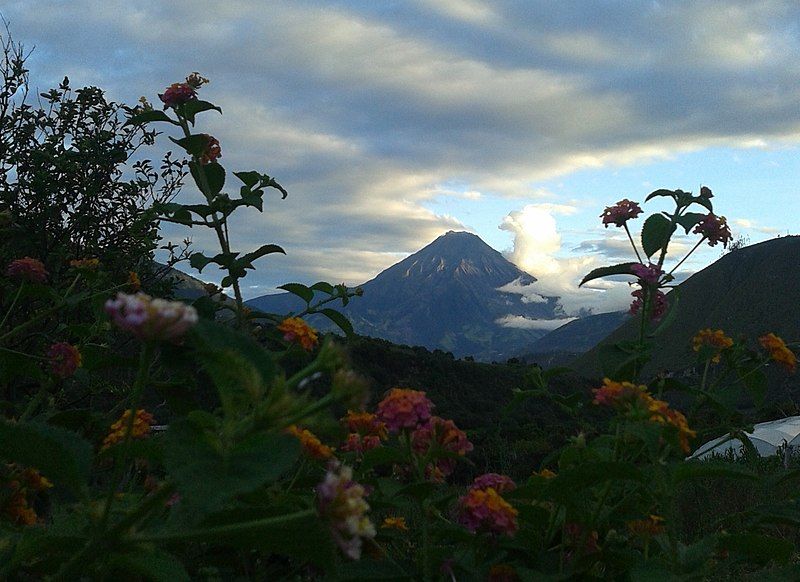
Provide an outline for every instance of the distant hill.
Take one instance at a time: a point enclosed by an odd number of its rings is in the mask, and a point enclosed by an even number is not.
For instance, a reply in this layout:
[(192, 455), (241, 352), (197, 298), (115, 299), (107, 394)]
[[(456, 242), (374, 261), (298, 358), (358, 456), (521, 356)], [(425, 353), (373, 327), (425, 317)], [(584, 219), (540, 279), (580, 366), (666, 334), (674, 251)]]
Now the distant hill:
[(628, 311), (620, 311), (587, 316), (571, 321), (547, 334), (533, 343), (525, 354), (519, 359), (528, 363), (537, 363), (545, 367), (566, 364), (579, 355), (584, 353), (595, 346), (630, 318)]
[[(675, 320), (657, 339), (652, 361), (643, 371), (645, 376), (654, 374), (661, 370), (680, 371), (693, 367), (694, 355), (691, 349), (691, 339), (700, 328), (720, 328), (733, 337), (744, 335), (755, 345), (758, 336), (772, 331), (789, 342), (800, 340), (800, 236), (787, 236), (742, 248), (727, 254), (711, 265), (695, 274), (667, 296), (673, 301), (678, 291), (678, 310)], [(636, 320), (632, 318), (597, 346), (573, 362), (571, 367), (585, 376), (600, 376), (601, 370), (598, 355), (600, 346), (637, 337)], [(776, 372), (772, 377), (771, 391), (784, 391), (800, 387), (797, 376), (792, 377)]]
[[(501, 325), (496, 321), (509, 315), (548, 320), (566, 318), (554, 297), (542, 298), (541, 302), (524, 303), (520, 295), (497, 291), (501, 287), (516, 280), (523, 284), (533, 283), (536, 279), (518, 268), (474, 234), (450, 231), (417, 252), (385, 270), (362, 286), (365, 295), (353, 300), (344, 310), (358, 334), (384, 339), (398, 344), (417, 345), (453, 353), (457, 357), (472, 356), (477, 359), (502, 361), (527, 351), (527, 347), (545, 334), (546, 330), (510, 328)], [(254, 308), (271, 312), (299, 311), (302, 304), (296, 297), (287, 294), (261, 296), (247, 303)]]

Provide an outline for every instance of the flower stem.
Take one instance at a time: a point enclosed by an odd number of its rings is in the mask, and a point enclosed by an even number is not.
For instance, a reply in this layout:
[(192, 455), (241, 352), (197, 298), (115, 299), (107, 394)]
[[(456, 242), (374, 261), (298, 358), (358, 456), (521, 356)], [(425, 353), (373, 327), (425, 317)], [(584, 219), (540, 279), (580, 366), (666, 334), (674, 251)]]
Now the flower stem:
[(26, 282), (22, 281), (18, 289), (10, 306), (5, 315), (0, 323), (0, 329), (4, 326), (6, 322), (13, 310), (22, 292), (25, 283)]
[(641, 257), (626, 223), (623, 223), (623, 226), (630, 242), (635, 253), (639, 263), (643, 263)]
[(672, 268), (668, 274), (670, 275), (686, 261), (689, 257), (706, 239), (705, 235), (704, 237), (700, 239), (690, 251)]

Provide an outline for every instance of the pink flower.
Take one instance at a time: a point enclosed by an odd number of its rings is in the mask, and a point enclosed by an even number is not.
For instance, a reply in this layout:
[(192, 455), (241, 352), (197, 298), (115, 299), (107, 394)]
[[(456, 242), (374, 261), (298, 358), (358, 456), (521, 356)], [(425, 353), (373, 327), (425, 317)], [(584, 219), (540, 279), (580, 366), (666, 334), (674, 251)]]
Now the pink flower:
[(82, 357), (76, 346), (63, 342), (59, 342), (51, 345), (47, 352), (47, 356), (50, 360), (50, 365), (52, 373), (56, 376), (63, 379), (73, 375), (82, 363)]
[(718, 242), (722, 242), (723, 247), (727, 247), (728, 242), (732, 239), (732, 234), (727, 224), (726, 218), (717, 216), (712, 213), (708, 213), (696, 226), (693, 232), (704, 236), (708, 241), (709, 246), (715, 246)]
[(6, 269), (6, 275), (10, 278), (20, 281), (26, 281), (36, 283), (44, 283), (47, 281), (48, 273), (45, 268), (43, 263), (37, 259), (29, 257), (13, 260)]
[[(656, 322), (662, 318), (666, 311), (668, 306), (665, 294), (659, 290), (655, 290), (650, 297), (652, 304), (650, 308), (650, 320)], [(636, 315), (642, 309), (644, 296), (646, 291), (642, 289), (637, 289), (630, 294), (635, 298), (631, 305), (629, 311), (630, 315)]]
[(385, 424), (389, 431), (395, 433), (404, 428), (414, 429), (431, 418), (431, 410), (433, 405), (424, 392), (410, 389), (394, 388), (389, 393), (377, 406), (377, 415), (379, 420)]
[(196, 98), (196, 89), (187, 83), (174, 83), (167, 88), (163, 94), (159, 94), (159, 98), (164, 104), (165, 109), (168, 108), (174, 108), (177, 106), (182, 105)]
[[(434, 447), (439, 450), (455, 454), (459, 456), (464, 456), (474, 448), (464, 432), (458, 428), (452, 420), (446, 420), (434, 415), (423, 425), (418, 427), (411, 435), (412, 448), (419, 455), (425, 455)], [(427, 476), (435, 481), (440, 482), (454, 471), (456, 464), (456, 459), (449, 457), (436, 459), (426, 469)]]
[(137, 337), (143, 340), (159, 340), (178, 341), (198, 320), (198, 316), (194, 307), (178, 302), (151, 297), (143, 293), (132, 295), (119, 292), (116, 298), (108, 300), (105, 305), (105, 310), (117, 326), (130, 332)]
[(518, 511), (502, 498), (496, 490), (492, 488), (486, 489), (472, 489), (459, 499), (457, 512), (459, 522), (467, 529), (472, 532), (482, 531), (493, 534), (502, 534), (513, 536), (518, 527), (517, 520)]
[(643, 283), (654, 285), (658, 283), (661, 276), (664, 272), (658, 266), (651, 263), (646, 266), (640, 263), (631, 265), (631, 270), (635, 276), (639, 278)]
[(470, 488), (473, 489), (486, 490), (484, 489), (492, 488), (499, 493), (503, 493), (509, 491), (513, 491), (516, 487), (515, 482), (509, 477), (505, 475), (494, 473), (486, 473), (475, 478)]
[(606, 228), (611, 224), (621, 228), (629, 219), (633, 219), (643, 212), (638, 204), (627, 199), (623, 199), (613, 206), (605, 208), (604, 212), (600, 216)]
[(376, 534), (376, 528), (367, 515), (369, 506), (365, 499), (367, 492), (363, 486), (352, 480), (352, 468), (336, 463), (331, 463), (323, 481), (316, 487), (319, 511), (329, 522), (333, 538), (345, 554), (352, 559), (359, 559), (361, 554), (362, 539), (373, 539)]

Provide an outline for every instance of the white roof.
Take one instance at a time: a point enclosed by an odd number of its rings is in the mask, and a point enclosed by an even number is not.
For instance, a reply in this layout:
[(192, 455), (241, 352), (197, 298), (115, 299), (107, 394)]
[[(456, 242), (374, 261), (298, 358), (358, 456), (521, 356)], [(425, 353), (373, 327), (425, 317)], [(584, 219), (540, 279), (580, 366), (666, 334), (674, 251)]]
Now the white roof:
[[(782, 419), (756, 424), (752, 433), (746, 433), (760, 455), (767, 456), (775, 454), (778, 448), (786, 443), (792, 446), (800, 446), (800, 416), (793, 416)], [(725, 435), (704, 444), (697, 449), (690, 458), (704, 459), (714, 455), (725, 455), (730, 449), (734, 455), (738, 455), (742, 447), (742, 442), (738, 439), (733, 438), (729, 435)]]

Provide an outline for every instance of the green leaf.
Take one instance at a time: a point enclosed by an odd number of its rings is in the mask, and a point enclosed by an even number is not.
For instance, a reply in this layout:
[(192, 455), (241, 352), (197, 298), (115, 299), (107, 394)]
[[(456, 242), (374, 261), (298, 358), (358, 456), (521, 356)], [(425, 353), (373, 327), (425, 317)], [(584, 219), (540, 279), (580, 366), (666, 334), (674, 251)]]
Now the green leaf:
[(268, 254), (279, 253), (286, 254), (283, 248), (274, 244), (266, 244), (251, 252), (245, 254), (242, 259), (245, 263), (250, 264), (248, 268), (252, 268), (252, 262)]
[(308, 304), (310, 304), (314, 297), (314, 291), (305, 285), (297, 283), (288, 283), (278, 287), (303, 299)]
[(656, 197), (669, 197), (677, 200), (677, 195), (675, 191), (664, 189), (659, 189), (652, 192), (646, 197), (645, 202), (646, 202)]
[(345, 563), (336, 570), (336, 580), (340, 582), (358, 581), (401, 580), (411, 580), (413, 576), (399, 568), (397, 562), (382, 561), (378, 562), (370, 559), (362, 559), (358, 561)]
[(144, 125), (144, 124), (156, 121), (162, 121), (170, 123), (179, 127), (179, 123), (168, 116), (165, 111), (157, 110), (149, 110), (151, 111), (146, 111), (136, 114), (126, 121), (123, 127), (130, 125)]
[(718, 478), (735, 479), (740, 479), (752, 481), (757, 481), (759, 478), (758, 474), (743, 466), (729, 463), (722, 461), (706, 460), (702, 461), (692, 460), (689, 460), (676, 466), (673, 475), (673, 480), (676, 484), (685, 481), (693, 479)]
[(194, 126), (196, 114), (204, 111), (215, 110), (222, 114), (221, 108), (203, 100), (194, 99), (176, 108), (176, 111), (186, 119)]
[(351, 322), (341, 313), (333, 309), (326, 308), (318, 311), (324, 315), (340, 328), (348, 337), (352, 336), (354, 332)]
[(206, 256), (199, 252), (194, 252), (190, 257), (189, 262), (191, 266), (201, 272), (209, 263), (213, 262), (214, 259)]
[(251, 188), (257, 185), (260, 179), (260, 174), (255, 171), (250, 171), (246, 172), (234, 172), (234, 175), (238, 178), (249, 188)]
[(219, 510), (238, 495), (250, 492), (277, 479), (292, 467), (298, 455), (300, 446), (298, 440), (290, 435), (257, 433), (234, 445), (224, 445), (215, 432), (198, 426), (187, 419), (181, 419), (171, 424), (166, 434), (165, 466), (175, 482), (181, 498), (182, 513), (187, 516), (196, 518), (213, 511)]
[(593, 270), (583, 278), (579, 285), (579, 287), (592, 280), (613, 275), (631, 275), (635, 274), (631, 270), (632, 265), (638, 264), (633, 262), (624, 263), (605, 267), (601, 267)]
[(207, 147), (208, 139), (206, 135), (202, 134), (194, 134), (184, 138), (176, 139), (171, 137), (169, 139), (181, 147), (188, 153), (193, 156), (201, 156)]
[(46, 375), (39, 364), (38, 360), (25, 354), (4, 350), (0, 347), (0, 383), (6, 384), (17, 378), (26, 378), (41, 381), (46, 381)]
[(666, 247), (676, 227), (669, 219), (660, 214), (652, 214), (645, 222), (643, 226), (641, 235), (642, 241), (642, 246), (646, 256), (649, 257), (658, 251)]
[(365, 452), (360, 466), (360, 470), (365, 472), (379, 466), (390, 465), (408, 462), (408, 455), (401, 450), (393, 447), (381, 446)]
[(794, 544), (790, 540), (753, 533), (740, 533), (720, 537), (720, 547), (730, 552), (738, 558), (746, 558), (764, 564), (772, 561), (785, 562), (789, 560), (794, 551)]
[(13, 423), (0, 419), (0, 459), (7, 462), (13, 462), (37, 469), (57, 487), (63, 486), (79, 497), (84, 495), (91, 465), (92, 445), (75, 433), (61, 428), (38, 423)]
[(120, 574), (123, 574), (125, 578), (129, 578), (131, 573), (137, 574), (150, 581), (157, 582), (186, 581), (191, 580), (183, 565), (175, 556), (155, 548), (135, 547), (123, 554), (112, 554), (109, 560), (109, 567)]
[(699, 213), (688, 212), (676, 218), (676, 222), (685, 229), (686, 234), (688, 234), (692, 228), (696, 226), (700, 221), (704, 219), (706, 215)]
[(736, 367), (737, 376), (751, 396), (758, 407), (763, 406), (767, 391), (767, 377), (762, 367), (758, 365), (743, 367), (744, 368)]
[(335, 292), (334, 286), (324, 281), (320, 281), (312, 285), (311, 288), (313, 290), (320, 291), (329, 295), (333, 295)]
[(546, 491), (550, 497), (555, 498), (574, 499), (575, 492), (610, 481), (626, 481), (643, 482), (645, 477), (637, 467), (630, 463), (602, 461), (586, 462), (580, 465), (563, 469), (546, 484)]
[(223, 167), (216, 162), (205, 164), (198, 164), (192, 161), (189, 164), (191, 174), (199, 188), (204, 177), (208, 184), (211, 196), (215, 196), (221, 192), (225, 182), (225, 171)]

